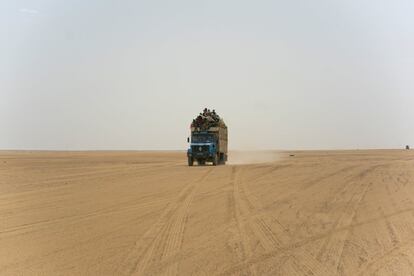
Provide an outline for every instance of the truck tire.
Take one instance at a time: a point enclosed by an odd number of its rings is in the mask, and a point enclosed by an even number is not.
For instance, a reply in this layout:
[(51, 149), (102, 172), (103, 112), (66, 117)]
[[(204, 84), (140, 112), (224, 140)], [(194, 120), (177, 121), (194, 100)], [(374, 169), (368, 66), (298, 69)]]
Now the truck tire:
[(220, 165), (224, 165), (225, 163), (225, 157), (224, 153), (220, 153), (219, 156), (219, 163)]
[(192, 157), (188, 157), (188, 166), (193, 166), (194, 161)]
[(215, 166), (218, 164), (218, 155), (216, 155), (218, 154), (214, 155), (212, 163), (214, 167)]

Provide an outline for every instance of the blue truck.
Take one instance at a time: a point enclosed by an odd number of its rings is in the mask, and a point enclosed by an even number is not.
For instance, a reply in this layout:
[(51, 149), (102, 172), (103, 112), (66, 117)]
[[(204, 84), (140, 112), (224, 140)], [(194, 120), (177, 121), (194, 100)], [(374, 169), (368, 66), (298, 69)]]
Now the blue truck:
[(189, 142), (190, 146), (187, 151), (188, 163), (189, 166), (193, 166), (194, 162), (196, 161), (198, 165), (204, 165), (208, 162), (211, 162), (214, 166), (226, 163), (227, 159), (228, 147), (228, 136), (227, 127), (221, 119), (218, 123), (213, 126), (203, 127), (195, 126), (191, 126), (191, 140), (188, 138), (187, 142)]

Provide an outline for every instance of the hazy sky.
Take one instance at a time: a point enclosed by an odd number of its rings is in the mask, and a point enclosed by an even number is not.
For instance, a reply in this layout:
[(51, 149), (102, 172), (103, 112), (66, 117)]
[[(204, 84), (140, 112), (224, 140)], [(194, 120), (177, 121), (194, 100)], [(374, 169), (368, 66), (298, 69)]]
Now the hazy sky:
[(355, 0), (351, 1), (239, 1), (153, 1), (54, 0), (12, 1), (0, 0), (0, 149), (185, 149), (191, 120), (204, 107), (215, 108), (229, 126), (230, 149), (400, 148), (406, 144), (414, 144), (414, 1)]

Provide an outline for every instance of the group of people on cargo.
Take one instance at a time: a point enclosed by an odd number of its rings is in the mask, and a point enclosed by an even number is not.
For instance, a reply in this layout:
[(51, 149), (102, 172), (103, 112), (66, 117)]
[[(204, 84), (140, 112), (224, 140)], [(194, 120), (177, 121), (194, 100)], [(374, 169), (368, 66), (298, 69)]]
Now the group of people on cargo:
[(210, 127), (218, 126), (220, 119), (219, 115), (216, 113), (214, 109), (211, 112), (210, 109), (205, 108), (202, 113), (199, 114), (193, 121), (191, 125), (191, 127), (195, 127), (203, 129), (207, 129)]

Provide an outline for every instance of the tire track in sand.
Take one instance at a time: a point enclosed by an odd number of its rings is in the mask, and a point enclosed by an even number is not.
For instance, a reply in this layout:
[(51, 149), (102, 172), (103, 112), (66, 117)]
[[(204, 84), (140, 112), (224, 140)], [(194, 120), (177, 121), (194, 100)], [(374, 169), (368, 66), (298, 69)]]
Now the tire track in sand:
[[(343, 212), (336, 221), (332, 229), (336, 229), (346, 227), (352, 225), (356, 214), (362, 202), (373, 183), (370, 181), (366, 183), (362, 181), (370, 174), (379, 168), (387, 166), (383, 164), (375, 165), (367, 168), (353, 177), (352, 181), (347, 184), (349, 185), (353, 184), (351, 188), (352, 192), (352, 196), (347, 202)], [(328, 262), (331, 256), (335, 256), (337, 251), (339, 253), (336, 259), (331, 261), (335, 262), (335, 267), (339, 270), (343, 256), (343, 252), (349, 233), (352, 230), (348, 227), (345, 233), (338, 233), (338, 235), (333, 235), (326, 239), (323, 244), (317, 255), (317, 259), (322, 262)], [(343, 189), (347, 189), (346, 185)]]
[(396, 244), (390, 249), (386, 251), (376, 255), (372, 256), (365, 264), (360, 267), (359, 271), (355, 275), (363, 276), (364, 275), (377, 275), (379, 270), (393, 261), (393, 259), (403, 260), (410, 264), (411, 268), (414, 266), (413, 262), (413, 258), (414, 252), (413, 253), (414, 243), (414, 239), (410, 239), (410, 240)]
[[(241, 198), (239, 180), (239, 176), (240, 172), (237, 167), (233, 167), (231, 174), (231, 183), (233, 188), (234, 210), (234, 217), (236, 221), (239, 238), (239, 242), (235, 247), (235, 249), (239, 262), (243, 262), (252, 256), (252, 250), (250, 246), (246, 231), (243, 223), (243, 219), (246, 215), (246, 211), (247, 207), (245, 202)], [(246, 268), (247, 275), (256, 275), (256, 269), (254, 264)]]
[[(183, 188), (175, 202), (169, 204), (159, 218), (144, 234), (135, 244), (135, 245), (118, 268), (117, 275), (147, 275), (152, 273), (149, 271), (154, 262), (160, 262), (177, 253), (180, 249), (182, 244), (189, 208), (193, 199), (197, 186), (206, 179), (213, 169), (210, 168), (207, 172), (202, 175), (198, 180), (189, 184)], [(177, 275), (178, 271), (178, 263), (174, 263), (167, 267), (166, 273), (169, 275)], [(162, 270), (162, 267), (158, 267), (157, 270)]]
[[(254, 252), (248, 245), (248, 238), (244, 236), (245, 232), (243, 228), (250, 229), (252, 234), (266, 252), (273, 251), (276, 249), (284, 247), (283, 240), (291, 240), (293, 239), (285, 227), (274, 217), (266, 216), (262, 211), (263, 207), (260, 201), (253, 196), (240, 176), (241, 170), (237, 173), (233, 173), (234, 179), (234, 188), (236, 207), (236, 214), (239, 213), (243, 220), (238, 219), (238, 225), (245, 251), (248, 251), (249, 256), (245, 256), (250, 259), (254, 257)], [(292, 258), (296, 264), (298, 269), (303, 273), (307, 273), (312, 271), (318, 274), (330, 275), (333, 271), (329, 271), (310, 254), (306, 253), (302, 255), (300, 260), (292, 254), (289, 254), (288, 257)], [(275, 234), (269, 222), (270, 221), (274, 221), (276, 222), (281, 233), (283, 233), (280, 238)], [(257, 269), (255, 263), (251, 263), (248, 267), (250, 270), (248, 275), (257, 274)], [(236, 273), (242, 273), (239, 269)], [(246, 257), (243, 262), (247, 261)]]

